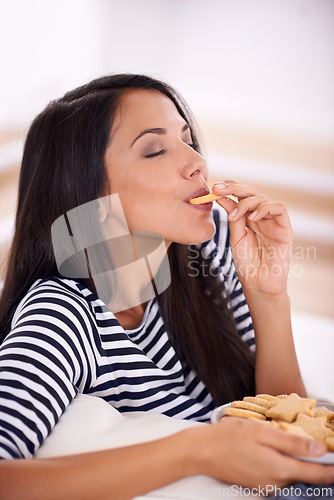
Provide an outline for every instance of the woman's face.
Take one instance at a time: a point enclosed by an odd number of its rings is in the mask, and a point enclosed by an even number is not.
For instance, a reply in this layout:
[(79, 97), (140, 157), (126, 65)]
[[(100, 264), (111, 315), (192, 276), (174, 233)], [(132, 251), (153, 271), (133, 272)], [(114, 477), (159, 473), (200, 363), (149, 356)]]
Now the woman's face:
[(191, 133), (188, 125), (178, 112), (173, 102), (161, 92), (140, 89), (128, 91), (123, 97), (116, 115), (111, 135), (111, 141), (105, 153), (105, 164), (107, 176), (112, 194), (118, 193), (129, 229), (133, 231), (153, 231), (163, 235), (167, 245), (174, 241), (183, 244), (199, 243), (206, 241), (214, 235), (215, 229), (212, 213), (212, 204), (198, 206), (189, 204), (187, 200), (207, 193), (207, 170), (206, 163), (202, 156), (193, 149)]

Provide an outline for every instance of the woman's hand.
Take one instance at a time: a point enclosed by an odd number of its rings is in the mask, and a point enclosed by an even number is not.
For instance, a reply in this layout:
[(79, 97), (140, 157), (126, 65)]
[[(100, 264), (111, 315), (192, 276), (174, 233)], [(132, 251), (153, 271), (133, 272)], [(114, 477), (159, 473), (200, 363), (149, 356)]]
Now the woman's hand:
[(252, 187), (229, 179), (224, 183), (218, 183), (213, 186), (213, 193), (221, 195), (232, 195), (238, 199), (238, 203), (229, 198), (223, 197), (216, 202), (225, 209), (228, 215), (230, 231), (230, 244), (237, 273), (243, 288), (265, 294), (278, 295), (286, 294), (292, 238), (292, 229), (285, 205), (281, 202), (270, 202), (265, 196), (260, 194)]
[[(198, 453), (199, 458), (202, 462), (200, 472), (229, 483), (255, 489), (264, 488), (268, 485), (282, 487), (297, 481), (313, 484), (330, 484), (334, 482), (334, 466), (326, 466), (300, 460), (288, 455), (315, 456), (322, 456), (326, 450), (326, 446), (317, 441), (290, 434), (279, 429), (274, 428), (268, 424), (246, 419), (234, 417), (224, 417), (219, 423), (191, 430), (197, 432), (201, 432), (203, 441), (199, 444)], [(272, 489), (268, 488), (267, 493), (273, 493)], [(203, 471), (203, 460), (205, 464)]]
[[(225, 209), (228, 215), (230, 231), (230, 243), (235, 267), (245, 295), (252, 318), (256, 339), (256, 360), (255, 375), (256, 391), (277, 394), (296, 392), (301, 396), (307, 395), (301, 377), (294, 347), (291, 325), (290, 302), (287, 292), (287, 285), (292, 239), (292, 229), (285, 205), (281, 202), (269, 202), (265, 196), (258, 193), (253, 187), (230, 180), (222, 184), (215, 184), (212, 192), (225, 196), (216, 202)], [(238, 203), (226, 197), (231, 194), (238, 199)]]
[(27, 460), (0, 460), (0, 490), (2, 499), (49, 500), (69, 499), (74, 500), (90, 500), (94, 498), (107, 498), (121, 500), (127, 500), (157, 489), (186, 477), (204, 474), (216, 479), (238, 486), (258, 489), (267, 487), (268, 494), (273, 492), (273, 486), (282, 487), (296, 481), (325, 485), (334, 483), (334, 466), (327, 466), (301, 461), (285, 454), (293, 454), (309, 456), (318, 456), (326, 452), (323, 445), (318, 452), (310, 453), (310, 443), (316, 442), (278, 430), (264, 423), (233, 417), (227, 417), (217, 424), (196, 426), (157, 440), (118, 448), (52, 458)]

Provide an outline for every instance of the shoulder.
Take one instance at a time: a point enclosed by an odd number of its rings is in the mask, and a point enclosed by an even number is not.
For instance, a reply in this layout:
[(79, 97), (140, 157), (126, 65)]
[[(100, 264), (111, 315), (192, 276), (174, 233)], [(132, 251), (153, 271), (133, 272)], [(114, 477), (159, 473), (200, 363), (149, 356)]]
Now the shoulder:
[(105, 333), (118, 333), (123, 330), (115, 316), (98, 296), (80, 282), (69, 279), (55, 277), (36, 281), (18, 306), (14, 314), (10, 332), (7, 337), (8, 338), (18, 333), (25, 336), (36, 335), (37, 331), (43, 331), (47, 336), (52, 335), (67, 343), (71, 343), (87, 339), (90, 346), (94, 345), (99, 346)]
[[(36, 281), (18, 306), (12, 322), (12, 328), (0, 348), (1, 382), (3, 389), (0, 398), (5, 417), (4, 421), (8, 432), (1, 436), (0, 447), (6, 442), (10, 448), (9, 453), (11, 457), (30, 457), (49, 433), (76, 393), (87, 391), (96, 380), (99, 368), (100, 352), (99, 337), (89, 301), (85, 295), (91, 294), (86, 288), (80, 289), (80, 284), (70, 280), (51, 278)], [(29, 402), (29, 411), (27, 414), (27, 403), (25, 399)], [(7, 457), (7, 450), (0, 455)]]
[(91, 319), (94, 315), (92, 304), (92, 299), (94, 296), (88, 289), (81, 284), (73, 280), (54, 277), (38, 280), (33, 284), (18, 306), (14, 314), (12, 322), (12, 329), (24, 318), (39, 315), (44, 318), (51, 317), (62, 317), (63, 321), (70, 321), (76, 318), (80, 323), (82, 319), (86, 320)]

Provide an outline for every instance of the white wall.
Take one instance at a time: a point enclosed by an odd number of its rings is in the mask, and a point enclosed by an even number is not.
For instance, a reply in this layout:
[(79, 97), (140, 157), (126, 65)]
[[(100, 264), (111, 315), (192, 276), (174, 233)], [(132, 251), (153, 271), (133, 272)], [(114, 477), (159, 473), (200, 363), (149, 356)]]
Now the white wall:
[(321, 141), (334, 141), (334, 0), (34, 0), (6, 0), (0, 19), (0, 128), (26, 125), (47, 102), (67, 90), (91, 78), (115, 71), (145, 72), (167, 79), (179, 89), (197, 112), (217, 115), (227, 120)]
[[(208, 152), (210, 172), (218, 178), (234, 178), (278, 187), (282, 193), (286, 190), (293, 202), (295, 193), (302, 195), (289, 210), (296, 236), (307, 241), (327, 244), (330, 253), (334, 239), (334, 218), (330, 203), (334, 190), (334, 0), (3, 0), (0, 15), (0, 140), (4, 130), (17, 129), (24, 132), (33, 118), (50, 100), (60, 96), (66, 91), (91, 79), (112, 72), (145, 72), (167, 80), (181, 91), (195, 112), (213, 146)], [(22, 149), (22, 140), (0, 146), (0, 271), (1, 267), (1, 246), (11, 237), (17, 185), (9, 184), (6, 168), (19, 162)], [(303, 286), (298, 282), (296, 290), (312, 290), (302, 308), (312, 310), (313, 296), (318, 297), (325, 315), (332, 315), (333, 266), (318, 261), (316, 270), (306, 271)]]
[(0, 66), (1, 70), (0, 89), (0, 128), (24, 125), (28, 122), (51, 100), (67, 90), (100, 73), (100, 67), (104, 57), (100, 29), (104, 14), (103, 9), (105, 2), (98, 0), (7, 0), (0, 16)]

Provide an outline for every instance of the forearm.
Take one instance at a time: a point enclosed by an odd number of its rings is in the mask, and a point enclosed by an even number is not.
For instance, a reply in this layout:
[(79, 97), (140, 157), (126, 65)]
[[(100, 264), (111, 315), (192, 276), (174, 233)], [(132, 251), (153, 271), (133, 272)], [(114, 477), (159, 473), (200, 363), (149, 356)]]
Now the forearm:
[(60, 500), (82, 500), (96, 498), (104, 498), (121, 500), (130, 498), (153, 490), (192, 474), (192, 461), (191, 456), (192, 441), (189, 435), (189, 429), (166, 438), (142, 444), (115, 449), (58, 458), (22, 460), (0, 460), (0, 497), (4, 500)]
[(279, 296), (268, 296), (268, 294), (254, 293), (248, 293), (245, 291), (246, 298), (252, 318), (256, 337), (256, 370), (255, 380), (257, 393), (265, 393), (278, 394), (295, 392), (302, 396), (306, 395), (305, 389), (302, 381), (296, 356), (292, 333), (291, 323), (290, 300), (287, 294)]

